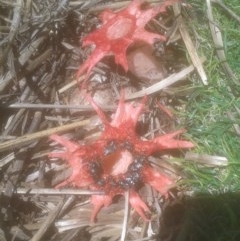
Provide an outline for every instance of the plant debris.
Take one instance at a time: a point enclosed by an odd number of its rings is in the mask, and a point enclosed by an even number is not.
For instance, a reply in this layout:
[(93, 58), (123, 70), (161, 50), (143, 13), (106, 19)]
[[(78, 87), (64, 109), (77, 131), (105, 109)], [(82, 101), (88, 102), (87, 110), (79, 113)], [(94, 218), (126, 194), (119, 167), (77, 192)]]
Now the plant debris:
[[(186, 141), (188, 136), (173, 138), (187, 128), (186, 124), (175, 112), (185, 112), (187, 96), (193, 91), (192, 82), (198, 72), (200, 78), (199, 85), (208, 85), (202, 62), (206, 59), (198, 54), (197, 47), (185, 24), (189, 20), (185, 12), (191, 12), (191, 7), (178, 1), (167, 1), (162, 3), (152, 0), (140, 1), (66, 0), (32, 1), (15, 0), (7, 1), (1, 0), (0, 5), (1, 14), (0, 19), (0, 123), (1, 127), (0, 146), (0, 240), (91, 240), (156, 240), (160, 231), (160, 218), (165, 205), (189, 190), (178, 186), (178, 181), (188, 177), (183, 167), (176, 160), (187, 160), (199, 165), (224, 167), (228, 164), (228, 160), (221, 156), (195, 153), (193, 149), (189, 154), (177, 147), (192, 147), (193, 140)], [(99, 189), (83, 187), (81, 180), (74, 187), (54, 188), (59, 183), (78, 182), (71, 176), (77, 173), (78, 179), (80, 174), (75, 164), (71, 165), (56, 157), (64, 155), (69, 162), (74, 161), (65, 155), (71, 148), (69, 155), (76, 155), (74, 148), (84, 147), (103, 139), (101, 155), (111, 156), (115, 144), (107, 141), (112, 141), (114, 134), (123, 138), (117, 145), (126, 144), (124, 149), (133, 148), (135, 153), (143, 155), (138, 144), (146, 143), (147, 157), (144, 163), (146, 169), (142, 171), (143, 180), (140, 184), (147, 182), (154, 187), (140, 185), (131, 189), (118, 187), (106, 202), (106, 188)], [(125, 126), (124, 132), (113, 132), (111, 128), (125, 119), (129, 120), (130, 114), (134, 115), (131, 129)], [(118, 45), (110, 44), (105, 36), (106, 30), (114, 40), (119, 39), (125, 34), (127, 28), (128, 37)], [(88, 171), (93, 172), (95, 181), (103, 181), (98, 172), (98, 162), (90, 161), (91, 167)], [(116, 19), (120, 21), (116, 23), (118, 27), (124, 23), (126, 28), (119, 32), (110, 30)], [(102, 208), (97, 217), (97, 222), (91, 223), (89, 217), (95, 218), (99, 208), (111, 201), (111, 205)], [(134, 135), (129, 144), (124, 141), (134, 128)], [(50, 139), (51, 134), (53, 139), (68, 147), (64, 150)], [(154, 181), (154, 177), (168, 185), (163, 187)], [(84, 98), (90, 93), (92, 97), (92, 105)], [(157, 190), (164, 194), (169, 190), (169, 199), (155, 191)], [(145, 109), (138, 98), (146, 98)], [(134, 109), (132, 99), (142, 107)], [(121, 96), (121, 91), (125, 92), (125, 105)], [(171, 143), (177, 150), (167, 150)], [(134, 179), (135, 171), (129, 180), (125, 187)], [(97, 41), (101, 38), (106, 42), (104, 46)], [(87, 81), (84, 89), (80, 87), (83, 81)], [(233, 122), (238, 117), (229, 114)], [(90, 152), (94, 152), (99, 146), (93, 146)], [(139, 161), (132, 165), (133, 169), (138, 167)], [(177, 187), (170, 188), (172, 183), (177, 183)], [(240, 127), (235, 123), (234, 127), (237, 131)], [(118, 185), (125, 180), (117, 179)], [(118, 114), (123, 110), (123, 119)], [(93, 211), (91, 201), (96, 205)], [(126, 114), (126, 106), (131, 107)], [(104, 140), (102, 132), (108, 136)], [(150, 143), (154, 148), (147, 149)], [(218, 37), (215, 43), (221, 43)], [(129, 19), (135, 23), (130, 25)], [(113, 119), (111, 123), (105, 119)], [(160, 148), (160, 144), (168, 148)], [(190, 57), (188, 61), (186, 52)]]

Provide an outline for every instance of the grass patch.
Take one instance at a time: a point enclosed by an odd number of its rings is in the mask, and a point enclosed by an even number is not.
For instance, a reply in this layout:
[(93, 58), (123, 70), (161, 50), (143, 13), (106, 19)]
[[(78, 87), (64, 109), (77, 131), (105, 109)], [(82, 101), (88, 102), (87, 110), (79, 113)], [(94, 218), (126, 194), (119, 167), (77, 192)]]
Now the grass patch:
[[(210, 168), (188, 162), (184, 164), (184, 172), (189, 178), (187, 182), (193, 190), (201, 192), (214, 192), (219, 193), (239, 190), (240, 176), (240, 137), (234, 128), (234, 124), (240, 125), (240, 113), (237, 111), (240, 110), (240, 85), (234, 82), (224, 73), (219, 60), (216, 55), (215, 49), (207, 22), (205, 1), (192, 1), (193, 6), (195, 13), (195, 17), (192, 28), (194, 33), (193, 35), (199, 46), (198, 52), (206, 57), (205, 68), (208, 78), (208, 85), (204, 86), (196, 80), (196, 76), (192, 76), (192, 81), (194, 90), (189, 96), (186, 106), (186, 111), (183, 113), (179, 113), (184, 119), (188, 130), (188, 134), (197, 144), (195, 152), (227, 157), (229, 163), (228, 167), (220, 167)], [(224, 48), (227, 61), (239, 80), (240, 78), (240, 42), (239, 44), (240, 35), (239, 26), (237, 22), (223, 11), (220, 6), (212, 4), (214, 20), (221, 31), (224, 43)], [(240, 14), (240, 2), (236, 0), (234, 1), (224, 1), (236, 14)], [(234, 117), (229, 119), (229, 114)]]
[[(223, 36), (225, 53), (226, 53), (227, 60), (231, 67), (234, 71), (239, 79), (240, 77), (240, 41), (239, 43), (240, 35), (240, 30), (239, 23), (232, 18), (219, 7), (216, 6), (214, 9), (214, 16), (216, 19), (221, 29)], [(239, 16), (240, 16), (240, 1), (236, 0), (227, 1), (226, 0), (222, 2), (231, 10)]]

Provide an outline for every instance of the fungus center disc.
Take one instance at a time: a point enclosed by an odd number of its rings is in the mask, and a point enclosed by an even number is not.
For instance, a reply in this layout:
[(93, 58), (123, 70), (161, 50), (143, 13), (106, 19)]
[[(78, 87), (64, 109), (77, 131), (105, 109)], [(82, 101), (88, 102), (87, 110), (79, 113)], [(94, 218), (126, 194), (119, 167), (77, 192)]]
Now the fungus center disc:
[(128, 34), (129, 33), (132, 26), (132, 20), (128, 18), (123, 18), (119, 19), (110, 26), (107, 31), (107, 37), (112, 40), (120, 38)]

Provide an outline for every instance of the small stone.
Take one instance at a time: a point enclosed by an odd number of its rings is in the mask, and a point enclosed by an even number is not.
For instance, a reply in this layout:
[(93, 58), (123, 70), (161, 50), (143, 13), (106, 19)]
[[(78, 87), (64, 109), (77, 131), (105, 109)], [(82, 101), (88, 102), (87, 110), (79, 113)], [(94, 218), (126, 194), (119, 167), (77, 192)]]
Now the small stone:
[(167, 71), (163, 63), (154, 56), (152, 47), (148, 45), (143, 45), (139, 47), (138, 47), (130, 52), (127, 56), (127, 58), (129, 69), (130, 72), (139, 79), (143, 81), (147, 81), (148, 83), (152, 84), (161, 80), (166, 77), (167, 73)]

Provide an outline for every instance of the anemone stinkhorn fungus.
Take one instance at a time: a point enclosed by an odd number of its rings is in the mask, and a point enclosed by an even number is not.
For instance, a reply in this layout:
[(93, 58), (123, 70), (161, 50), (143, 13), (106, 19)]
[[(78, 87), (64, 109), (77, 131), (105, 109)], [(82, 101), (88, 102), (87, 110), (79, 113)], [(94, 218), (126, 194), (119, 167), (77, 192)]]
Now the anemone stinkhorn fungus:
[(174, 185), (174, 180), (168, 176), (154, 169), (148, 162), (148, 157), (153, 153), (168, 149), (185, 148), (190, 148), (194, 145), (190, 142), (174, 138), (184, 130), (180, 130), (157, 137), (151, 140), (144, 140), (134, 131), (139, 117), (145, 105), (146, 97), (139, 103), (125, 103), (123, 94), (122, 94), (115, 114), (110, 123), (91, 97), (88, 97), (104, 126), (102, 133), (96, 140), (90, 143), (80, 145), (57, 135), (52, 135), (50, 138), (66, 148), (60, 153), (51, 152), (49, 157), (55, 157), (65, 159), (72, 168), (72, 175), (66, 180), (58, 185), (58, 187), (64, 186), (69, 184), (76, 187), (87, 187), (92, 190), (104, 191), (105, 195), (92, 195), (91, 202), (94, 206), (91, 218), (91, 222), (95, 220), (97, 214), (102, 207), (110, 205), (114, 196), (124, 194), (125, 191), (129, 190), (129, 201), (131, 205), (142, 218), (146, 220), (145, 211), (149, 211), (148, 207), (141, 199), (138, 193), (138, 187), (144, 184), (148, 184), (158, 191), (163, 195), (166, 195), (169, 188)]
[(100, 60), (106, 56), (113, 55), (115, 58), (115, 62), (123, 67), (126, 72), (128, 69), (128, 65), (126, 55), (127, 48), (134, 43), (139, 42), (143, 42), (152, 45), (156, 39), (162, 41), (166, 41), (166, 36), (146, 31), (144, 28), (147, 23), (158, 14), (164, 12), (168, 6), (179, 0), (167, 0), (152, 8), (142, 9), (141, 8), (143, 1), (139, 0), (134, 0), (125, 8), (116, 12), (114, 12), (108, 9), (102, 12), (99, 17), (103, 24), (100, 27), (83, 38), (82, 46), (94, 45), (94, 50), (87, 59), (80, 67), (77, 73), (77, 78), (85, 72), (87, 77), (88, 77), (92, 69)]

